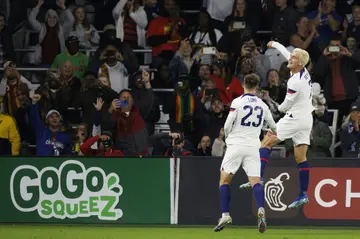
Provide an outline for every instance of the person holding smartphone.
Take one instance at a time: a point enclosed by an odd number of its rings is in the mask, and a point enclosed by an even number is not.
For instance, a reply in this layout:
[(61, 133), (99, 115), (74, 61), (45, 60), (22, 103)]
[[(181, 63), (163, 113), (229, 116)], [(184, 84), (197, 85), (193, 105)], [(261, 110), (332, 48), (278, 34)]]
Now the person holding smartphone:
[[(115, 148), (122, 151), (126, 155), (133, 156), (137, 155), (140, 156), (144, 156), (148, 155), (148, 132), (146, 126), (145, 119), (149, 111), (141, 110), (141, 109), (134, 105), (134, 101), (130, 90), (125, 89), (120, 92), (118, 99), (114, 99), (109, 110), (109, 112), (115, 125)], [(142, 74), (149, 80), (147, 71), (146, 73)], [(146, 107), (151, 109), (151, 107)]]
[(329, 108), (339, 110), (339, 119), (342, 119), (342, 117), (348, 115), (349, 111), (349, 105), (357, 99), (358, 95), (358, 88), (359, 86), (355, 70), (360, 63), (360, 52), (352, 54), (346, 47), (342, 46), (340, 35), (332, 38), (329, 45), (325, 49), (315, 65), (313, 70), (315, 78), (315, 82), (318, 82), (324, 90), (324, 95)]

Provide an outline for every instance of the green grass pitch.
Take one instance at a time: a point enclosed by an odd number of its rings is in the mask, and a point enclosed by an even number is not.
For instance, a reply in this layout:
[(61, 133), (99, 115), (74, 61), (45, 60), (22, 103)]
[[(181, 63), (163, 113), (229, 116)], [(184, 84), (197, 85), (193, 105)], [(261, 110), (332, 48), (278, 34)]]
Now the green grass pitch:
[(9, 225), (0, 225), (0, 238), (3, 239), (360, 239), (360, 230), (355, 228), (314, 228), (308, 229), (305, 227), (301, 228), (297, 227), (293, 229), (287, 226), (286, 229), (276, 228), (270, 228), (263, 234), (259, 233), (256, 228), (245, 228), (237, 227), (225, 228), (222, 232), (214, 233), (211, 227), (206, 227), (202, 226), (197, 228), (193, 226), (189, 227), (148, 227), (127, 227), (123, 226), (117, 227), (113, 226), (109, 227), (93, 226), (60, 226), (36, 225), (32, 226), (18, 225), (13, 226)]

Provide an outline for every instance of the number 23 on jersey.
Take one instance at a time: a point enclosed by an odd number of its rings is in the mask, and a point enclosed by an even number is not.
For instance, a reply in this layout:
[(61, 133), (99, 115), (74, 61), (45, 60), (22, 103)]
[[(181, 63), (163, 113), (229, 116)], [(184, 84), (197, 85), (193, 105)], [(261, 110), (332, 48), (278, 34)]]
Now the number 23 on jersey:
[[(263, 118), (263, 108), (260, 106), (252, 107), (254, 106), (249, 105), (245, 105), (243, 108), (244, 111), (248, 113), (241, 119), (241, 125), (243, 126), (250, 127), (250, 126), (254, 127), (258, 127), (261, 125)], [(250, 115), (251, 117), (252, 115), (256, 115), (257, 118), (254, 122), (249, 119)]]

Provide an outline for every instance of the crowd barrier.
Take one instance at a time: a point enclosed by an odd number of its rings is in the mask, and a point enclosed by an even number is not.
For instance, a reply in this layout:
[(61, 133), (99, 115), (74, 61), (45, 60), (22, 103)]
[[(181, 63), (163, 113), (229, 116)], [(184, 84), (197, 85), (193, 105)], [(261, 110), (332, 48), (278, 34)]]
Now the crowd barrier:
[[(180, 159), (158, 158), (9, 158), (0, 159), (0, 183), (2, 212), (0, 218), (0, 223), (50, 223), (73, 224), (91, 223), (96, 224), (149, 224), (214, 225), (221, 214), (218, 197), (219, 175), (221, 158), (199, 157), (185, 157)], [(310, 201), (303, 209), (288, 209), (287, 207), (298, 195), (298, 184), (296, 162), (284, 159), (271, 159), (265, 173), (265, 189), (267, 218), (270, 226), (292, 225), (297, 226), (360, 226), (360, 163), (357, 159), (311, 159), (310, 183), (308, 193)], [(232, 190), (231, 214), (235, 225), (256, 225), (256, 208), (252, 193), (239, 190), (238, 186), (247, 180), (241, 169), (234, 178)]]

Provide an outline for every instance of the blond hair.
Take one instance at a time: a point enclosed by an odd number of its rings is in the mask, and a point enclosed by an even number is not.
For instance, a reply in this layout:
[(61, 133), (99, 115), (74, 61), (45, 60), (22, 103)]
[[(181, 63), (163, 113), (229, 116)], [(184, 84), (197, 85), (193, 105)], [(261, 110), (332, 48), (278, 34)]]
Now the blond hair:
[(308, 52), (304, 50), (299, 48), (295, 48), (293, 51), (293, 52), (297, 57), (298, 55), (299, 60), (302, 65), (303, 66), (305, 67), (308, 63), (310, 58)]

